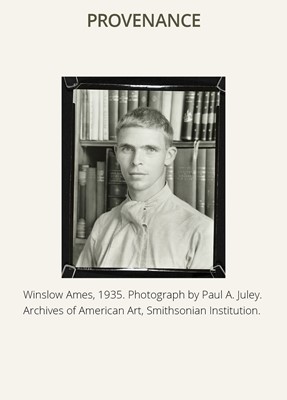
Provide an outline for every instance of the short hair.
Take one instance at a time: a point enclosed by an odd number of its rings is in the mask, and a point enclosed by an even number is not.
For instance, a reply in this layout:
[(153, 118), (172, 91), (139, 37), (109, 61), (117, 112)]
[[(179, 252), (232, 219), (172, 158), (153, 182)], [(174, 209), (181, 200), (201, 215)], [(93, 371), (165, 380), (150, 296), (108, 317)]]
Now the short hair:
[(148, 107), (141, 107), (129, 112), (122, 117), (119, 121), (116, 127), (116, 132), (117, 138), (120, 131), (125, 128), (136, 127), (140, 127), (154, 129), (161, 131), (165, 135), (166, 143), (168, 147), (172, 146), (173, 138), (173, 129), (170, 123), (166, 117), (159, 111)]

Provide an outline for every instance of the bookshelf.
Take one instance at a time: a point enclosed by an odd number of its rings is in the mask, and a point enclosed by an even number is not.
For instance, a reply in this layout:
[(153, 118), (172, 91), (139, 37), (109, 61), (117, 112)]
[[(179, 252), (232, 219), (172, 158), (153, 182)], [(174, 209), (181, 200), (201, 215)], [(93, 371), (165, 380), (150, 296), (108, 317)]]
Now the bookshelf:
[[(195, 147), (198, 147), (197, 151), (201, 150), (208, 151), (212, 150), (217, 153), (220, 111), (219, 100), (214, 108), (215, 129), (216, 133), (212, 138), (201, 140), (199, 127), (197, 133), (197, 140), (189, 139), (182, 140), (184, 114), (186, 106), (185, 101), (188, 94), (195, 93), (195, 98), (200, 91), (203, 97), (205, 93), (215, 93), (220, 97), (220, 90), (214, 85), (202, 85), (200, 80), (205, 78), (196, 79), (187, 85), (168, 84), (157, 86), (152, 82), (143, 86), (133, 82), (123, 85), (120, 81), (114, 84), (105, 83), (99, 79), (97, 83), (83, 83), (72, 91), (72, 106), (73, 130), (71, 147), (72, 161), (69, 167), (73, 170), (70, 176), (70, 197), (72, 197), (69, 222), (70, 236), (69, 257), (69, 262), (75, 264), (80, 253), (85, 243), (88, 233), (79, 234), (79, 208), (84, 196), (81, 192), (79, 183), (83, 174), (81, 168), (97, 169), (98, 163), (105, 163), (104, 184), (104, 211), (107, 211), (108, 185), (109, 176), (107, 154), (117, 145), (113, 135), (109, 130), (111, 129), (109, 119), (111, 115), (103, 108), (108, 107), (114, 115), (113, 118), (119, 119), (119, 98), (124, 91), (126, 106), (124, 110), (129, 111), (129, 107), (135, 107), (137, 97), (138, 103), (142, 92), (147, 99), (145, 104), (140, 105), (156, 108), (163, 112), (162, 108), (164, 95), (167, 91), (172, 97), (175, 93), (182, 103), (178, 108), (180, 115), (172, 115), (174, 104), (170, 103), (170, 122), (173, 118), (176, 124), (181, 119), (180, 136), (173, 142), (179, 151), (185, 152), (194, 151)], [(97, 110), (102, 113), (102, 117), (93, 112), (89, 113), (87, 99), (91, 95), (95, 100), (95, 93), (101, 93), (95, 101)], [(96, 133), (100, 138), (94, 138), (95, 133), (91, 133), (91, 127), (93, 123), (107, 131), (112, 140), (102, 137), (108, 133)], [(201, 126), (203, 119), (202, 112), (197, 120)], [(213, 168), (215, 172), (216, 159), (214, 155), (213, 160)], [(214, 181), (214, 196), (218, 195)], [(208, 113), (204, 120), (208, 123)], [(113, 121), (112, 126), (116, 125), (117, 121)], [(206, 180), (206, 170), (203, 178)], [(117, 107), (118, 114), (114, 112)], [(83, 101), (83, 93), (86, 97)], [(85, 119), (89, 119), (88, 125)], [(196, 134), (192, 130), (191, 135)], [(115, 102), (112, 106), (111, 101)]]
[[(109, 147), (113, 147), (116, 145), (116, 141), (95, 141), (80, 140), (79, 145), (83, 147), (105, 147), (103, 148)], [(189, 148), (194, 147), (194, 141), (190, 142), (178, 141), (173, 144), (178, 148)], [(214, 139), (213, 141), (209, 141), (203, 142), (200, 143), (200, 147), (205, 149), (210, 148), (215, 148), (216, 146), (216, 142)]]

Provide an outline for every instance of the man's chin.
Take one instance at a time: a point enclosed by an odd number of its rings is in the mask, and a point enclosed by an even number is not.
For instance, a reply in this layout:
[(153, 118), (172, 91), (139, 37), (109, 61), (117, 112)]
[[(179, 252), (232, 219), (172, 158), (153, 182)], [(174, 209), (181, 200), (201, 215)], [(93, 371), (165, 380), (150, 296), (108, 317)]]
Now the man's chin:
[(134, 191), (141, 191), (147, 189), (146, 185), (142, 182), (132, 182), (132, 184), (128, 184), (128, 188)]

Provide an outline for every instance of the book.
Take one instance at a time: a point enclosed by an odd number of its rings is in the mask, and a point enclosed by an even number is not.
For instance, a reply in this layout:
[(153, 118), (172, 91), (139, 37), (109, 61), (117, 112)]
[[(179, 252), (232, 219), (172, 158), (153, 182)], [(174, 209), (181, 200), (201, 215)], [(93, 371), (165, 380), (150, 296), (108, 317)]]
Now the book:
[(83, 123), (84, 115), (84, 90), (80, 90), (80, 89), (76, 92), (78, 92), (77, 98), (79, 103), (79, 122), (78, 126), (79, 130), (79, 134), (80, 140), (84, 140), (84, 121)]
[(104, 92), (103, 90), (99, 90), (98, 92), (99, 100), (99, 119), (98, 117), (99, 123), (98, 140), (101, 140), (101, 142), (104, 138), (104, 98), (103, 94)]
[(107, 151), (107, 210), (109, 211), (114, 207), (120, 204), (126, 198), (127, 190), (127, 186), (121, 172), (119, 163), (117, 161), (116, 156), (113, 150), (109, 148)]
[(108, 90), (104, 90), (103, 93), (103, 140), (107, 141), (108, 139), (109, 141), (109, 95)]
[(174, 191), (175, 195), (188, 203), (196, 209), (196, 150), (193, 148), (178, 148), (177, 155), (174, 162)]
[(85, 90), (85, 96), (86, 94), (85, 101), (85, 122), (86, 140), (91, 140), (92, 119), (91, 100), (91, 90)]
[(162, 113), (170, 122), (171, 114), (172, 96), (172, 91), (164, 91), (162, 95)]
[(81, 126), (82, 124), (81, 133), (81, 139), (84, 140), (88, 140), (89, 138), (89, 121), (90, 123), (89, 114), (89, 106), (88, 101), (89, 103), (88, 95), (88, 91), (86, 90), (82, 90), (81, 103), (82, 101), (81, 112)]
[(191, 141), (192, 139), (192, 134), (193, 120), (194, 112), (195, 100), (196, 92), (194, 91), (186, 91), (185, 94), (184, 100), (183, 117), (182, 125), (181, 140), (186, 141)]
[(120, 90), (119, 93), (118, 116), (119, 121), (123, 115), (124, 116), (127, 113), (128, 109), (128, 90)]
[(86, 136), (91, 140), (98, 140), (99, 138), (99, 114), (100, 116), (99, 109), (99, 91), (95, 90), (91, 90), (87, 91), (89, 94), (88, 98), (89, 102), (90, 114), (89, 112), (90, 121), (89, 126), (90, 124), (90, 133)]
[(148, 91), (146, 90), (140, 90), (139, 92), (138, 107), (147, 107), (148, 103)]
[(214, 215), (215, 193), (215, 160), (216, 154), (215, 149), (211, 148), (213, 149), (206, 149), (206, 190), (205, 188), (206, 196), (206, 207), (205, 214), (211, 218), (214, 219)]
[(153, 91), (152, 89), (149, 93), (148, 106), (153, 109), (160, 111), (162, 110), (162, 91)]
[(197, 210), (204, 214), (205, 214), (205, 205), (206, 183), (206, 149), (199, 148), (198, 150), (197, 161), (197, 171), (196, 180), (197, 178), (196, 187), (196, 206)]
[(199, 140), (200, 136), (201, 121), (202, 107), (203, 93), (202, 91), (198, 91), (196, 94), (195, 103), (194, 113), (193, 124), (193, 140)]
[(176, 141), (180, 141), (181, 137), (182, 121), (183, 114), (184, 98), (184, 92), (182, 91), (174, 91), (172, 95), (171, 116), (171, 117), (170, 121), (174, 131), (174, 138), (172, 138)]
[(220, 91), (216, 92), (216, 106), (219, 107), (220, 105)]
[(207, 91), (203, 93), (202, 111), (201, 115), (200, 140), (204, 140), (203, 141), (207, 140), (207, 133), (208, 117), (209, 105), (210, 93), (211, 92)]
[(118, 109), (119, 95), (119, 91), (117, 90), (109, 90), (109, 100), (108, 104), (109, 116), (109, 140), (116, 140), (116, 128), (118, 121)]
[(171, 191), (174, 192), (174, 162), (172, 163), (166, 167), (166, 180), (168, 184)]
[(96, 214), (97, 218), (103, 213), (105, 212), (105, 162), (103, 161), (97, 161), (96, 166), (96, 174), (97, 178), (96, 185), (96, 201), (97, 205), (96, 210)]
[(218, 128), (217, 113), (220, 106), (220, 92), (218, 92), (220, 91), (216, 92), (216, 100), (215, 117), (214, 115), (215, 119), (213, 134), (213, 140), (216, 140), (216, 137)]
[(94, 167), (89, 167), (86, 172), (86, 215), (86, 219), (85, 217), (86, 223), (86, 236), (88, 237), (92, 229), (94, 223), (96, 219), (96, 207), (97, 203), (96, 192), (96, 168)]
[(216, 117), (215, 113), (216, 101), (216, 91), (215, 93), (214, 91), (210, 93), (210, 97), (208, 111), (208, 116), (207, 135), (207, 140), (213, 140), (213, 133), (215, 129), (215, 123)]
[(80, 165), (79, 167), (78, 180), (78, 190), (79, 194), (78, 211), (78, 215), (76, 232), (76, 236), (79, 238), (85, 238), (86, 236), (86, 181), (87, 169), (90, 167), (87, 165)]
[(81, 139), (81, 129), (82, 131), (81, 124), (81, 90), (75, 88), (74, 93), (75, 112), (75, 137), (78, 139), (76, 140)]
[(128, 112), (129, 112), (137, 108), (138, 108), (138, 104), (139, 92), (138, 90), (129, 90), (128, 93)]

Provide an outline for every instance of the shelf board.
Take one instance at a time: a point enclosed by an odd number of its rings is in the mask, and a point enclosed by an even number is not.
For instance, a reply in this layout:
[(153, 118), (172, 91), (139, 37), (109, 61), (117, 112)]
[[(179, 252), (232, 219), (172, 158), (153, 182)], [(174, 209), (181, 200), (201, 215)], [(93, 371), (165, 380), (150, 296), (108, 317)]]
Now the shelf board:
[(116, 145), (116, 141), (107, 141), (89, 140), (80, 140), (80, 142), (81, 146), (88, 147), (112, 147)]
[[(113, 147), (116, 145), (116, 141), (106, 141), (86, 140), (80, 140), (80, 142), (81, 146), (86, 147)], [(174, 145), (177, 147), (194, 147), (194, 142), (192, 141), (174, 141)], [(200, 141), (199, 147), (202, 148), (215, 148), (216, 146), (216, 142), (214, 141)]]
[[(173, 142), (174, 146), (183, 148), (185, 147), (187, 148), (194, 147), (194, 141), (175, 141)], [(199, 148), (215, 148), (216, 146), (216, 142), (214, 141), (200, 141), (199, 144)]]
[(75, 240), (75, 244), (82, 245), (84, 245), (87, 239), (81, 238), (77, 238), (76, 236)]

